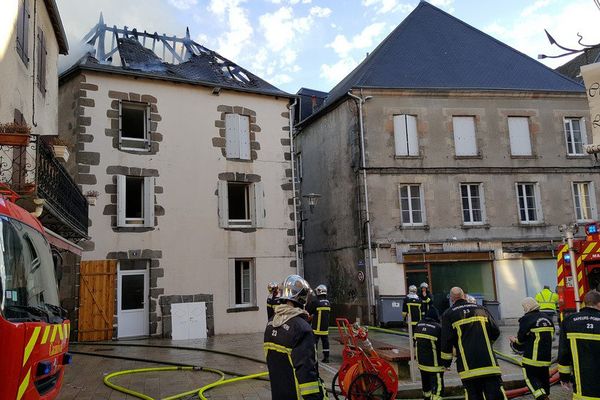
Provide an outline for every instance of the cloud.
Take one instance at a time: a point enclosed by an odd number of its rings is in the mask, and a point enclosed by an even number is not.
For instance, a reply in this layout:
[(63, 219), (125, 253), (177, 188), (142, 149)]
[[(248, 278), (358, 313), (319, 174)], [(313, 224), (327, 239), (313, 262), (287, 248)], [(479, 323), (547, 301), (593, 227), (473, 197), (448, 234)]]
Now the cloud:
[(342, 58), (337, 63), (329, 65), (330, 64), (322, 64), (320, 70), (320, 76), (330, 82), (336, 83), (339, 82), (341, 77), (345, 77), (348, 73), (354, 69), (358, 63), (352, 58)]
[(346, 57), (351, 51), (359, 49), (365, 49), (370, 47), (374, 44), (374, 40), (378, 38), (384, 30), (386, 25), (382, 22), (377, 22), (365, 27), (362, 32), (356, 35), (349, 41), (344, 35), (337, 35), (334, 40), (334, 41), (325, 46), (332, 48), (341, 57)]
[(249, 19), (247, 10), (241, 6), (246, 0), (211, 0), (208, 9), (218, 17), (229, 27), (229, 30), (221, 34), (217, 40), (218, 47), (217, 51), (225, 57), (235, 60), (247, 44), (251, 43), (253, 35), (253, 29)]
[(454, 0), (430, 0), (430, 3), (435, 6), (438, 7), (448, 9), (449, 11), (453, 11)]
[(331, 15), (332, 11), (331, 9), (317, 6), (315, 6), (310, 9), (310, 15), (320, 18), (323, 18), (328, 17)]
[(196, 5), (197, 4), (197, 0), (168, 0), (170, 4), (177, 8), (181, 10), (186, 10)]
[(523, 10), (520, 15), (522, 17), (528, 17), (530, 16), (540, 9), (541, 9), (547, 6), (551, 3), (551, 0), (536, 0), (535, 3), (529, 6), (524, 9)]
[(407, 7), (410, 11), (414, 7), (406, 4), (400, 4), (398, 0), (362, 0), (362, 5), (366, 7), (373, 7), (377, 9), (376, 12), (379, 14), (394, 12), (400, 10), (405, 11)]

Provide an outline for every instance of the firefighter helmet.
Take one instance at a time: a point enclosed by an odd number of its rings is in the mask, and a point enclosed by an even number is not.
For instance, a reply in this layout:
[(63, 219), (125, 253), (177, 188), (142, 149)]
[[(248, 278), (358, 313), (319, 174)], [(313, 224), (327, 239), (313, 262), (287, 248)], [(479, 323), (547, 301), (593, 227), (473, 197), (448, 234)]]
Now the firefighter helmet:
[(420, 284), (420, 288), (423, 288), (428, 289), (429, 287), (427, 283), (425, 282), (424, 282)]
[(327, 295), (327, 287), (323, 284), (321, 284), (317, 286), (315, 290), (317, 296), (323, 295)]
[(301, 277), (297, 275), (290, 275), (284, 280), (283, 285), (282, 292), (280, 298), (283, 301), (288, 300), (302, 306), (306, 304), (310, 289), (308, 282)]
[(277, 282), (273, 281), (272, 281), (268, 283), (267, 287), (268, 293), (272, 293), (277, 292), (279, 288), (279, 284)]
[(409, 293), (417, 293), (417, 287), (414, 285), (410, 285), (409, 288)]

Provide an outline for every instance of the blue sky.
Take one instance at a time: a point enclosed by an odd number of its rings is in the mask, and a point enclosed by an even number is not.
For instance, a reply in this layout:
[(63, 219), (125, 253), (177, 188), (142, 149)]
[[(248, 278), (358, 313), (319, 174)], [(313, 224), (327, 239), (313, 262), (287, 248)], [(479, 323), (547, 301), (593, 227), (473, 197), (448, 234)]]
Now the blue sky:
[[(57, 0), (73, 52), (77, 51), (76, 41), (89, 31), (97, 21), (101, 10), (107, 24), (181, 36), (185, 33), (185, 27), (189, 27), (192, 37), (201, 44), (221, 54), (282, 89), (294, 94), (301, 86), (328, 91), (338, 82), (387, 36), (418, 4), (418, 0), (162, 0)], [(577, 46), (577, 32), (581, 32), (585, 42), (600, 43), (600, 11), (591, 0), (432, 0), (430, 2), (460, 19), (535, 58), (539, 53), (558, 54), (558, 49), (549, 45), (544, 32), (545, 27), (564, 45)], [(556, 67), (569, 59), (545, 60), (546, 65)]]

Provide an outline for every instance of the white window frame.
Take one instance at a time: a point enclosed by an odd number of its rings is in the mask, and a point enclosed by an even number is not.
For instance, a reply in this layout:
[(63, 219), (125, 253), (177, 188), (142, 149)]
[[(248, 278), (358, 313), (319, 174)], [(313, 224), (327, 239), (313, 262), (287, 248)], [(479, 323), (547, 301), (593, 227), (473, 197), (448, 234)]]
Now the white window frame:
[[(564, 130), (565, 136), (565, 142), (567, 149), (567, 155), (572, 156), (586, 156), (585, 147), (587, 144), (587, 135), (585, 123), (585, 119), (582, 117), (565, 117), (563, 121)], [(573, 128), (572, 123), (573, 120), (578, 120), (580, 124), (581, 146), (581, 152), (577, 152), (574, 147), (572, 152), (569, 146), (569, 137), (572, 143), (575, 148), (574, 136)]]
[[(155, 187), (154, 177), (138, 177), (122, 175), (117, 175), (117, 227), (155, 227), (154, 198), (154, 185)], [(129, 178), (143, 179), (143, 186), (142, 191), (143, 195), (142, 204), (142, 218), (126, 218), (126, 179)]]
[[(256, 306), (257, 303), (256, 298), (256, 264), (255, 259), (249, 258), (230, 258), (229, 261), (229, 302), (231, 308), (243, 308)], [(248, 302), (236, 303), (236, 261), (247, 262), (249, 263), (249, 286), (248, 288), (250, 293)], [(242, 286), (242, 293), (244, 289)]]
[(395, 151), (395, 155), (399, 157), (415, 157), (419, 156), (419, 143), (417, 125), (417, 116), (405, 114), (393, 115)]
[[(264, 191), (264, 186), (262, 182), (250, 183), (218, 180), (218, 193), (219, 203), (218, 207), (219, 226), (222, 228), (263, 228), (265, 224)], [(249, 204), (251, 220), (229, 220), (228, 187), (229, 183), (238, 183), (248, 185)]]
[(226, 140), (226, 157), (229, 159), (251, 160), (250, 131), (250, 120), (249, 116), (233, 113), (227, 113), (225, 116)]
[[(486, 223), (485, 198), (484, 192), (484, 188), (482, 183), (463, 182), (459, 184), (459, 190), (461, 213), (461, 217), (464, 225), (482, 225)], [(474, 196), (473, 197), (471, 189), (472, 185), (478, 187), (479, 193), (479, 197), (481, 217), (481, 221), (473, 221), (473, 204), (472, 204)], [(471, 221), (465, 221), (464, 216), (464, 212), (468, 210), (463, 209), (463, 202), (462, 187), (467, 185), (467, 191), (468, 207), (469, 217)]]
[[(119, 149), (131, 151), (135, 151), (146, 152), (150, 150), (151, 125), (151, 105), (148, 103), (135, 102), (119, 100)], [(138, 138), (123, 136), (123, 109), (125, 108), (143, 109), (145, 115), (144, 122), (144, 138)]]
[(456, 157), (474, 157), (478, 156), (477, 135), (476, 133), (477, 129), (475, 116), (465, 116), (452, 116), (455, 153)]
[[(402, 226), (422, 226), (426, 225), (426, 214), (424, 198), (424, 194), (423, 185), (419, 183), (408, 183), (406, 184), (400, 184), (398, 187), (398, 192), (400, 208), (400, 214), (401, 222)], [(421, 218), (422, 222), (413, 222), (413, 212), (411, 198), (411, 193), (410, 187), (414, 186), (419, 186), (419, 195)], [(409, 210), (402, 210), (402, 194), (401, 192), (403, 187), (408, 187), (408, 201)], [(403, 211), (409, 211), (410, 221), (404, 221), (403, 216)]]
[(508, 116), (507, 121), (509, 134), (510, 150), (512, 156), (532, 156), (533, 154), (529, 121), (529, 117), (517, 116)]
[[(594, 182), (588, 181), (574, 181), (571, 186), (572, 192), (572, 196), (574, 207), (574, 211), (577, 222), (585, 222), (596, 221), (598, 217), (597, 212), (596, 200)], [(579, 216), (577, 211), (579, 208), (580, 212), (584, 209), (581, 203), (581, 191), (582, 185), (586, 185), (588, 190), (589, 213), (588, 218), (583, 218), (585, 217), (582, 212)], [(587, 214), (588, 207), (585, 208)], [(578, 192), (576, 195), (576, 191)]]
[[(517, 207), (519, 222), (521, 224), (527, 225), (528, 224), (539, 224), (543, 222), (543, 215), (541, 203), (541, 192), (540, 188), (539, 183), (535, 182), (517, 182), (515, 185), (517, 200)], [(519, 187), (524, 186), (527, 185), (533, 185), (534, 200), (535, 204), (536, 220), (530, 220), (527, 210), (529, 209), (528, 204), (526, 204), (526, 198), (525, 201), (526, 210), (525, 215), (526, 219), (524, 221), (521, 217), (521, 209), (520, 194)]]

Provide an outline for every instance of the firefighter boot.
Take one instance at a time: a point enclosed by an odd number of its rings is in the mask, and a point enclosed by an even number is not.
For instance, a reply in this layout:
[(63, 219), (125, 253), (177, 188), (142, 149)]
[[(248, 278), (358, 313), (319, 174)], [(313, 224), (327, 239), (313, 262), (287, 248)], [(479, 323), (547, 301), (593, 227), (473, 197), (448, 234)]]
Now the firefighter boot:
[(323, 351), (323, 357), (322, 362), (325, 363), (329, 363), (329, 351)]

